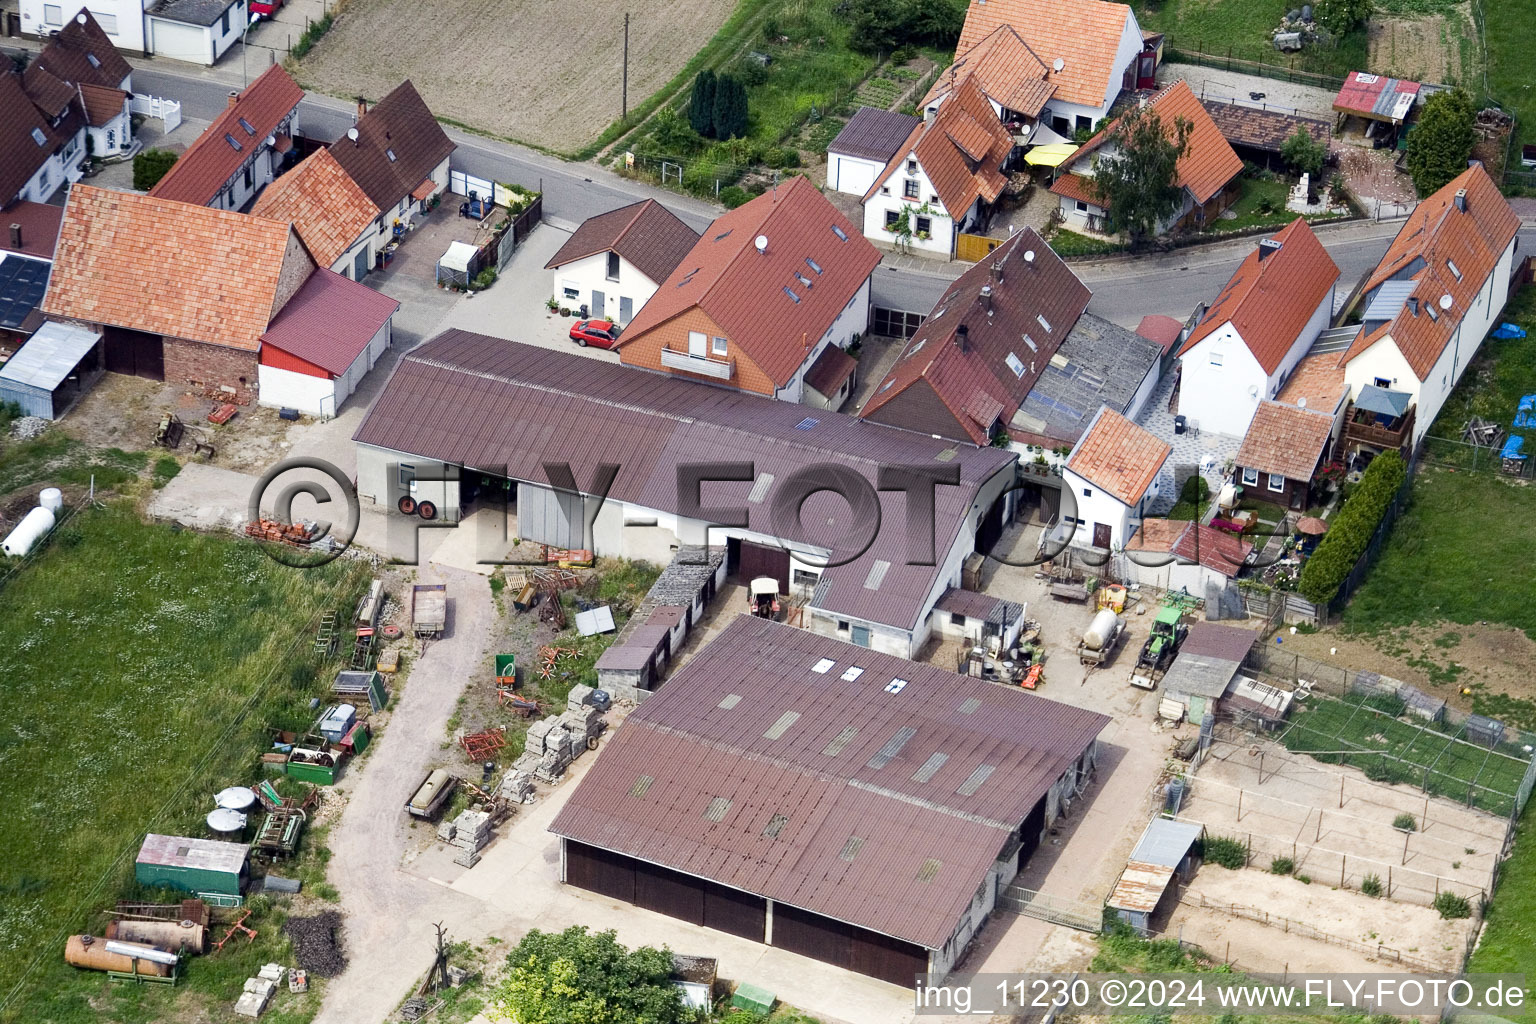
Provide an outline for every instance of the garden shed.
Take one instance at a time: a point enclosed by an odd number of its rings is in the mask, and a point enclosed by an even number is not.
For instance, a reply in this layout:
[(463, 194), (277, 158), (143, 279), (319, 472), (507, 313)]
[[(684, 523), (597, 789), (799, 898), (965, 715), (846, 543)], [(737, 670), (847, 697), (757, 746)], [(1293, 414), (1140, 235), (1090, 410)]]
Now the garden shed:
[(466, 242), (454, 241), (437, 263), (436, 272), (436, 281), (441, 286), (466, 288), (480, 270), (478, 251), (474, 246)]
[(1200, 857), (1198, 846), (1205, 834), (1202, 823), (1159, 817), (1151, 820), (1131, 854), (1125, 869), (1106, 903), (1122, 919), (1144, 934), (1149, 930), (1152, 920), (1170, 890), (1177, 894), (1176, 875), (1183, 881), (1192, 877)]
[(250, 846), (244, 844), (150, 833), (146, 837), (136, 858), (135, 877), (139, 884), (150, 887), (168, 888), (192, 893), (216, 905), (238, 905), (245, 876)]
[(60, 418), (104, 371), (102, 336), (79, 327), (48, 321), (0, 369), (0, 401), (17, 403), (26, 415), (52, 420)]

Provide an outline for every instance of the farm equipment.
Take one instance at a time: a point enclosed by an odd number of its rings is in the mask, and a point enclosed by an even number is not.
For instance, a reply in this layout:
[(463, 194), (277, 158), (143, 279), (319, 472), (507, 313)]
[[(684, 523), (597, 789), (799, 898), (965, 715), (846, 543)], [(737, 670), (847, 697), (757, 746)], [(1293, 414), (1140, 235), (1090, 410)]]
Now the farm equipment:
[(425, 639), (438, 637), (446, 624), (446, 584), (415, 584), (412, 588), (412, 626), (416, 636)]
[(1104, 607), (1097, 612), (1077, 644), (1077, 652), (1081, 665), (1101, 666), (1110, 659), (1119, 645), (1125, 632), (1123, 621), (1111, 607)]
[(259, 851), (274, 859), (280, 856), (291, 856), (297, 851), (299, 840), (307, 818), (303, 809), (283, 807), (272, 811), (262, 821), (253, 844)]
[(154, 440), (154, 445), (174, 450), (179, 446), (185, 431), (184, 425), (172, 412), (167, 412), (162, 417), (159, 423)]
[(1182, 602), (1172, 601), (1159, 607), (1152, 622), (1150, 633), (1142, 648), (1130, 679), (1131, 686), (1149, 690), (1154, 689), (1165, 674), (1188, 631), (1188, 627), (1183, 624), (1184, 607)]
[(771, 619), (776, 619), (781, 609), (779, 598), (779, 584), (775, 577), (757, 577), (749, 583), (748, 606), (750, 613), (756, 617)]
[(504, 727), (496, 727), (479, 733), (464, 735), (460, 741), (471, 761), (482, 762), (493, 759), (494, 755), (506, 745), (505, 732)]
[(434, 818), (447, 801), (459, 782), (458, 778), (444, 769), (437, 769), (429, 772), (404, 806), (410, 816), (427, 819)]

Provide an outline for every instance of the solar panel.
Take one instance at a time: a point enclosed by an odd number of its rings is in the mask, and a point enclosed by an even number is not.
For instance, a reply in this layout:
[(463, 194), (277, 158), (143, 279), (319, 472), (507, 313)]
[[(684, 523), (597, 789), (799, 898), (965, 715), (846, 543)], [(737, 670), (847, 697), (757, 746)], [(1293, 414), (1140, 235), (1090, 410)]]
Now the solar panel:
[(795, 425), (795, 429), (802, 430), (808, 430), (819, 424), (820, 420), (812, 417), (806, 417)]

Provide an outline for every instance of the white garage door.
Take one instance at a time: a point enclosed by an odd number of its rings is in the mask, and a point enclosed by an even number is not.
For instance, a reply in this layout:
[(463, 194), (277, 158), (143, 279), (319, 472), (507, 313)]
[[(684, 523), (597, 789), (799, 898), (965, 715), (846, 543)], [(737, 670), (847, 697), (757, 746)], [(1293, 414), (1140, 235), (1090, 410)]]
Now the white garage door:
[(152, 18), (150, 22), (151, 30), (151, 47), (154, 54), (180, 60), (207, 65), (212, 64), (211, 41), (206, 30), (201, 27)]
[(837, 190), (846, 193), (862, 196), (872, 185), (880, 166), (872, 162), (838, 154), (829, 154), (828, 182)]

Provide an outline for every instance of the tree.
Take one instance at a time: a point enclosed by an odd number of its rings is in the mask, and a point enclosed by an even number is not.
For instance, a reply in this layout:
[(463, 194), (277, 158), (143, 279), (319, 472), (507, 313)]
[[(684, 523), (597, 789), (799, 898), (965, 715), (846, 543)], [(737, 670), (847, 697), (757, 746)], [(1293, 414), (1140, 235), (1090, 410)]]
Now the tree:
[(1430, 195), (1466, 169), (1475, 138), (1474, 126), (1475, 112), (1471, 98), (1463, 89), (1435, 93), (1426, 100), (1417, 122), (1408, 133), (1406, 163), (1416, 189), (1421, 197)]
[(1322, 168), (1326, 155), (1326, 148), (1314, 139), (1304, 127), (1298, 126), (1295, 132), (1281, 144), (1280, 151), (1282, 158), (1298, 175), (1305, 174), (1316, 176)]
[(957, 41), (965, 19), (966, 7), (964, 0), (847, 0), (845, 15), (852, 29), (850, 36), (851, 45), (864, 52), (888, 52), (905, 45), (929, 45), (951, 50)]
[(1317, 0), (1314, 4), (1314, 16), (1316, 21), (1335, 36), (1342, 36), (1364, 24), (1372, 12), (1374, 0)]
[(135, 155), (133, 163), (133, 188), (138, 191), (149, 191), (166, 175), (177, 160), (177, 154), (169, 150), (151, 149)]
[(617, 943), (612, 930), (590, 934), (585, 926), (573, 926), (558, 934), (531, 930), (507, 956), (508, 971), (492, 997), (493, 1012), (501, 1019), (526, 1024), (676, 1024), (693, 1019), (683, 1004), (680, 991), (671, 984), (672, 958), (668, 950), (642, 946), (632, 951)]
[(1110, 129), (1109, 142), (1115, 147), (1112, 155), (1095, 158), (1095, 174), (1089, 181), (1089, 188), (1109, 210), (1113, 221), (1129, 235), (1133, 248), (1154, 234), (1160, 221), (1179, 209), (1183, 200), (1183, 187), (1177, 184), (1177, 163), (1187, 151), (1192, 124), (1186, 119), (1177, 117), (1168, 131), (1155, 109), (1133, 105)]
[(716, 88), (716, 77), (713, 71), (706, 69), (698, 74), (695, 79), (689, 105), (688, 120), (693, 130), (701, 136), (711, 137), (713, 128), (713, 110)]
[(696, 151), (703, 143), (698, 134), (683, 117), (670, 107), (663, 107), (652, 120), (650, 139), (655, 148), (655, 155), (666, 157), (688, 156)]
[(748, 101), (744, 85), (732, 76), (722, 74), (716, 78), (712, 114), (713, 137), (722, 141), (747, 135), (748, 119)]

